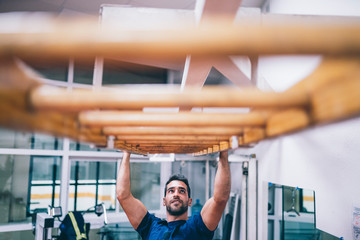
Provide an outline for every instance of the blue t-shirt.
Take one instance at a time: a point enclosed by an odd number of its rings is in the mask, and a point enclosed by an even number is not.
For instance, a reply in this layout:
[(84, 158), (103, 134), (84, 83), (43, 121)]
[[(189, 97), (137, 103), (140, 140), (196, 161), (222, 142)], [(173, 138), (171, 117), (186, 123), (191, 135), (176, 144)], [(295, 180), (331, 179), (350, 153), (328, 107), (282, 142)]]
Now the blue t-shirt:
[(141, 236), (143, 240), (151, 239), (152, 240), (170, 239), (173, 240), (200, 240), (202, 239), (207, 240), (207, 239), (211, 240), (214, 235), (214, 231), (209, 230), (204, 223), (200, 214), (197, 214), (191, 217), (187, 220), (181, 220), (169, 222), (162, 220), (147, 212), (147, 213), (140, 224), (136, 230)]

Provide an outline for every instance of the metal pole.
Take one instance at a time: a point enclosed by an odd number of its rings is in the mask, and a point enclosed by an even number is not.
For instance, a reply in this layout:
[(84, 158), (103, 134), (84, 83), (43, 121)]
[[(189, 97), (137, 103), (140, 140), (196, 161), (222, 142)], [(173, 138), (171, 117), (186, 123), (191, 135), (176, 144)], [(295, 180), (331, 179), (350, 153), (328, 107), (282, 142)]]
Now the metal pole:
[(210, 185), (210, 179), (209, 181), (210, 176), (209, 161), (210, 160), (206, 160), (206, 179), (205, 194), (205, 198), (207, 201), (210, 197), (210, 189), (209, 191)]
[(241, 212), (240, 231), (240, 239), (243, 240), (247, 240), (247, 195), (248, 175), (248, 161), (244, 161), (242, 165), (243, 173), (242, 180), (242, 184), (241, 203)]
[(249, 164), (248, 186), (247, 205), (247, 235), (248, 239), (255, 240), (259, 239), (258, 238), (257, 232), (258, 214), (258, 194), (257, 196), (258, 190), (258, 181), (257, 174), (258, 176), (257, 167), (257, 162), (255, 154), (251, 154), (253, 155), (250, 155)]
[(60, 195), (60, 205), (65, 213), (67, 213), (68, 209), (69, 189), (70, 168), (69, 151), (69, 146), (70, 144), (69, 139), (64, 138), (63, 147), (64, 153), (62, 157), (61, 166), (61, 174)]

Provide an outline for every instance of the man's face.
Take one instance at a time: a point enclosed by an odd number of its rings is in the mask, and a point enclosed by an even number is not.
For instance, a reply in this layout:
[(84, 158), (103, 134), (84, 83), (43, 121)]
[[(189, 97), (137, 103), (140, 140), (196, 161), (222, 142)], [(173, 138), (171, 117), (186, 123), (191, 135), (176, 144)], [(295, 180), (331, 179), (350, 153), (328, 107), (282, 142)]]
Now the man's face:
[(175, 180), (170, 182), (167, 186), (166, 194), (164, 198), (163, 199), (163, 205), (167, 207), (166, 208), (170, 215), (178, 216), (183, 214), (183, 213), (187, 212), (188, 208), (188, 206), (191, 206), (192, 199), (188, 197), (188, 190), (186, 184), (181, 181), (180, 181)]

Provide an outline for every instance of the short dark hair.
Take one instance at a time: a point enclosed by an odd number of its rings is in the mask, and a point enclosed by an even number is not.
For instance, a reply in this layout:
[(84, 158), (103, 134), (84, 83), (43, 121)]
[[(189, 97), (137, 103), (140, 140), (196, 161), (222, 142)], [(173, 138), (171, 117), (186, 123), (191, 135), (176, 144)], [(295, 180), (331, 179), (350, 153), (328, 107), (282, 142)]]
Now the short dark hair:
[(190, 194), (191, 192), (190, 187), (188, 181), (188, 179), (183, 175), (179, 174), (176, 174), (172, 175), (166, 183), (165, 185), (164, 192), (164, 198), (166, 195), (167, 190), (167, 186), (171, 181), (178, 180), (176, 181), (181, 181), (186, 184), (188, 192), (188, 196), (190, 199)]

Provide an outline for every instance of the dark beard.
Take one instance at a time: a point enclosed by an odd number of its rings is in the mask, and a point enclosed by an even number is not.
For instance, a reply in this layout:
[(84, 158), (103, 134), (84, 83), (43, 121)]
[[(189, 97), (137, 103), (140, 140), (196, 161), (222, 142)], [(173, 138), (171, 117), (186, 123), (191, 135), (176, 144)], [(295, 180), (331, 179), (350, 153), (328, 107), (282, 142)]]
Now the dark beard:
[(183, 204), (180, 208), (176, 209), (176, 210), (171, 208), (171, 204), (168, 204), (166, 207), (167, 210), (169, 214), (175, 216), (179, 216), (186, 212), (187, 212), (188, 208), (187, 204)]

